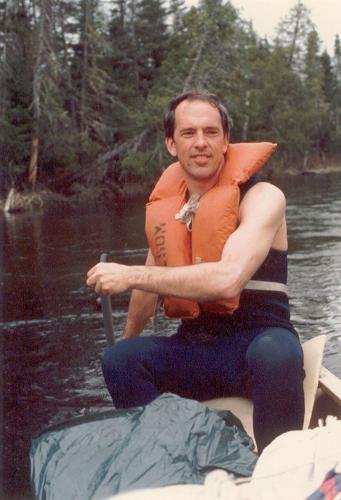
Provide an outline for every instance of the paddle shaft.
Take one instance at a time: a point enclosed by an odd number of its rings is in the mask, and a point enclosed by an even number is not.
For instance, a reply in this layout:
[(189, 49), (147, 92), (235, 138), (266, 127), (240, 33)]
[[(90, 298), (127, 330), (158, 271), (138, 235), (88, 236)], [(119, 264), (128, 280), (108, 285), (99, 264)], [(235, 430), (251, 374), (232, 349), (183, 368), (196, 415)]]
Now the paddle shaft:
[[(104, 328), (106, 336), (107, 342), (109, 346), (115, 343), (115, 338), (113, 322), (112, 314), (112, 310), (111, 299), (110, 295), (105, 295), (101, 294), (100, 297), (103, 316)], [(103, 253), (100, 258), (100, 262), (107, 262), (107, 254)]]

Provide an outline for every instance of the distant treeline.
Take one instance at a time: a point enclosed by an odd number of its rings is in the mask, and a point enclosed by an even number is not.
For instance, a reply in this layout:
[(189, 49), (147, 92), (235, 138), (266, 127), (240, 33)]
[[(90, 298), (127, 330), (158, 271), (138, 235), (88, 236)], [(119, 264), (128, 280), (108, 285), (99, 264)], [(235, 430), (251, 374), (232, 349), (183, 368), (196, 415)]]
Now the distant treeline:
[(34, 189), (38, 184), (63, 193), (73, 193), (86, 187), (95, 192), (101, 186), (120, 189), (128, 181), (145, 182), (155, 177), (169, 161), (164, 148), (162, 117), (164, 107), (170, 97), (191, 87), (203, 87), (219, 95), (228, 106), (234, 122), (232, 142), (251, 140), (278, 142), (279, 148), (276, 156), (277, 168), (288, 168), (294, 165), (303, 169), (313, 160), (322, 163), (341, 154), (341, 40), (336, 34), (334, 54), (321, 53), (319, 37), (305, 5), (299, 0), (278, 25), (276, 38), (272, 43), (258, 36), (251, 24), (241, 18), (233, 3), (216, 0), (201, 0), (198, 7), (185, 8), (183, 0), (9, 0), (0, 2), (0, 187), (3, 192), (14, 186), (20, 189)]

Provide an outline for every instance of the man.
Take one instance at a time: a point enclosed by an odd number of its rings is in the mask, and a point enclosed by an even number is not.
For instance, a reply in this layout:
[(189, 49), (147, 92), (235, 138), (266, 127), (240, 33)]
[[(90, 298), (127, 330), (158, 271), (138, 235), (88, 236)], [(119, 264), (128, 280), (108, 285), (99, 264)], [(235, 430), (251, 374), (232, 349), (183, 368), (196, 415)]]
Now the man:
[[(297, 335), (291, 323), (285, 285), (287, 276), (286, 258), (287, 242), (285, 215), (285, 197), (280, 190), (256, 177), (245, 178), (245, 155), (249, 154), (248, 145), (229, 145), (229, 118), (226, 110), (215, 96), (204, 91), (190, 91), (171, 100), (165, 115), (166, 147), (171, 155), (178, 158), (179, 164), (169, 168), (159, 182), (147, 210), (147, 233), (150, 247), (145, 266), (127, 266), (114, 263), (99, 263), (89, 271), (87, 283), (99, 293), (115, 294), (133, 290), (123, 340), (107, 350), (103, 358), (104, 376), (115, 406), (124, 408), (146, 404), (164, 392), (172, 392), (184, 397), (201, 400), (224, 396), (241, 395), (252, 397), (254, 404), (254, 431), (259, 453), (278, 435), (289, 430), (302, 428), (304, 412), (303, 379), (303, 354)], [(170, 337), (137, 337), (153, 314), (159, 294), (165, 298), (165, 306), (170, 316), (183, 318), (177, 334)], [(256, 171), (263, 160), (257, 157), (254, 163)], [(215, 256), (215, 247), (220, 255)]]

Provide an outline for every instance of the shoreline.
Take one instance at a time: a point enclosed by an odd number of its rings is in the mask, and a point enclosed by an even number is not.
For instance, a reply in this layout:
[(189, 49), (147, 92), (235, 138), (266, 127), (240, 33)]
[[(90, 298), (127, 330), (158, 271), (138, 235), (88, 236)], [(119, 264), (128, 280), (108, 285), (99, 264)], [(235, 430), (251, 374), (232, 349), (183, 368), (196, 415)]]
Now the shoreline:
[(297, 169), (293, 168), (288, 170), (287, 174), (291, 176), (306, 175), (312, 175), (316, 174), (317, 175), (334, 173), (341, 172), (341, 164), (338, 165), (322, 166), (321, 165), (314, 167), (302, 170)]
[[(147, 198), (152, 188), (152, 184), (135, 181), (133, 182), (127, 182), (123, 188), (119, 191), (116, 189), (110, 190), (107, 186), (90, 188), (79, 189), (77, 193), (68, 196), (49, 190), (43, 186), (39, 189), (33, 192), (18, 192), (13, 188), (8, 192), (6, 197), (0, 198), (0, 210), (4, 213), (17, 213), (21, 212), (64, 207), (76, 208), (88, 203), (103, 203), (107, 202), (118, 203), (126, 201), (131, 201), (143, 197)], [(264, 168), (264, 180), (274, 181), (288, 177), (293, 177), (313, 175), (326, 175), (341, 172), (341, 164), (335, 164), (326, 166), (317, 165), (304, 170), (293, 167), (286, 169), (279, 169), (270, 165)]]
[(319, 175), (336, 173), (341, 172), (341, 164), (339, 160), (334, 163), (329, 163), (325, 165), (320, 163), (313, 165), (308, 168), (304, 168), (296, 166), (284, 167), (280, 167), (277, 165), (269, 165), (265, 166), (262, 172), (267, 180), (275, 180), (276, 178), (295, 177), (309, 175)]

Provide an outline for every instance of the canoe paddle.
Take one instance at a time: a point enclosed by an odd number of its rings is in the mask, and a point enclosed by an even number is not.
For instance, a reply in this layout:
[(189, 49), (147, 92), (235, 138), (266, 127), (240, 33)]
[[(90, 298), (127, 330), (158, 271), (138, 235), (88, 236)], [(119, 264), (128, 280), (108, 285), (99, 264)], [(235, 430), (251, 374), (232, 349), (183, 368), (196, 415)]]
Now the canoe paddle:
[[(111, 299), (110, 295), (106, 295), (100, 294), (101, 307), (102, 309), (104, 326), (107, 342), (109, 346), (115, 343), (115, 338), (113, 322), (112, 314), (112, 310)], [(103, 253), (100, 258), (100, 262), (107, 262), (107, 254)]]

